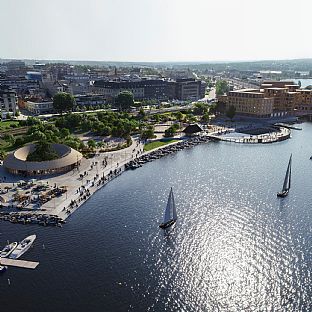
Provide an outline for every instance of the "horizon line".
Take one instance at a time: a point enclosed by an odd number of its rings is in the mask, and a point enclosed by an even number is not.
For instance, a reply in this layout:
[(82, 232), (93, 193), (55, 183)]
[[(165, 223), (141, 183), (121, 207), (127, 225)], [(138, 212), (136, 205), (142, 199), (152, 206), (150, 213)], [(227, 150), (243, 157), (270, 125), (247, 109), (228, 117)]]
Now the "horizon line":
[(181, 61), (128, 61), (114, 60), (116, 61), (110, 60), (92, 60), (70, 59), (55, 59), (33, 58), (6, 58), (0, 57), (0, 60), (8, 61), (13, 60), (36, 61), (59, 62), (86, 62), (109, 63), (125, 63), (146, 64), (144, 63), (153, 64), (209, 64), (217, 64), (240, 63), (249, 63), (277, 61), (291, 61), (308, 60), (312, 60), (311, 57), (302, 58), (278, 59), (259, 59), (237, 60), (227, 60), (193, 61), (185, 61), (187, 60)]

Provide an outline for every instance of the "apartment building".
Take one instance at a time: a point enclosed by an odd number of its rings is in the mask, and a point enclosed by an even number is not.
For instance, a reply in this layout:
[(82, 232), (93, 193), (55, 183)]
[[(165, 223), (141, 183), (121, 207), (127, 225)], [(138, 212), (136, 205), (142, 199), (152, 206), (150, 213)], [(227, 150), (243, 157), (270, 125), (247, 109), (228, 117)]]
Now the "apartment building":
[(5, 117), (7, 113), (12, 113), (14, 116), (18, 110), (17, 101), (17, 97), (16, 92), (10, 89), (6, 86), (0, 86), (0, 107), (1, 115), (0, 117), (3, 118)]
[(261, 117), (279, 117), (297, 115), (299, 110), (309, 110), (310, 100), (309, 93), (299, 89), (299, 86), (290, 81), (265, 81), (261, 84), (260, 89), (247, 89), (232, 91), (225, 97), (226, 106), (227, 110), (232, 104), (236, 108), (236, 112), (242, 115), (247, 115)]
[(238, 114), (243, 115), (254, 117), (262, 117), (266, 118), (270, 117), (273, 111), (274, 99), (266, 97), (264, 93), (257, 89), (241, 89), (243, 90), (230, 91), (226, 98), (226, 108), (227, 110), (230, 106), (234, 106)]
[(312, 115), (312, 90), (302, 89), (298, 90), (298, 91), (300, 95), (300, 99), (296, 107), (296, 115), (300, 116), (305, 115)]

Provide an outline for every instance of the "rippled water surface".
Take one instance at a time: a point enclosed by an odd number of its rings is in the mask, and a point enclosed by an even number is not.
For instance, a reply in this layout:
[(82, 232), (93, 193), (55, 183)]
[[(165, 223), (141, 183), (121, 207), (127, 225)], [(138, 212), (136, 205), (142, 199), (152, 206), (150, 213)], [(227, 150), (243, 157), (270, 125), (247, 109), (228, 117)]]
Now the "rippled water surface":
[[(61, 228), (16, 225), (0, 222), (0, 242), (3, 246), (7, 240), (20, 240), (29, 234), (36, 233), (37, 239), (32, 249), (24, 257), (41, 262), (35, 271), (11, 268), (0, 277), (0, 306), (11, 312), (16, 311), (312, 311), (312, 305), (312, 236), (312, 161), (308, 159), (312, 154), (312, 123), (304, 123), (302, 131), (294, 131), (291, 140), (279, 143), (264, 145), (243, 145), (232, 143), (209, 143), (192, 148), (150, 163), (134, 171), (128, 171), (99, 191), (69, 219), (67, 224)], [(166, 234), (158, 228), (171, 185), (174, 190), (179, 219), (174, 229)], [(278, 199), (275, 193), (281, 189), (290, 153), (293, 153), (293, 183), (288, 198)]]

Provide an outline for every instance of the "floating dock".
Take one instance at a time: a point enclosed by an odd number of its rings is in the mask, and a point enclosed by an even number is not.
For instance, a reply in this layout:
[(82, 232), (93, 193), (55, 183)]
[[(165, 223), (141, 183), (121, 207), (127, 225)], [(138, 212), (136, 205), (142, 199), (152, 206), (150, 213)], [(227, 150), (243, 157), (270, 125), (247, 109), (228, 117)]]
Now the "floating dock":
[(39, 264), (39, 262), (28, 261), (22, 260), (18, 260), (7, 258), (0, 258), (0, 265), (8, 266), (12, 266), (29, 269), (35, 269)]

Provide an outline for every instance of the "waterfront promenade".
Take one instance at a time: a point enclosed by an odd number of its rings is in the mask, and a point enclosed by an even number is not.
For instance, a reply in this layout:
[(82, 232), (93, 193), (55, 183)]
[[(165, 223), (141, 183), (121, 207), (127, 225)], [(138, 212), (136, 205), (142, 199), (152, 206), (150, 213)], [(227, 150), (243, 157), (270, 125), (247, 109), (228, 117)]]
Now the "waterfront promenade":
[[(137, 140), (133, 139), (131, 146), (122, 150), (104, 153), (98, 153), (95, 157), (88, 159), (83, 158), (79, 167), (62, 175), (42, 177), (34, 183), (38, 185), (46, 185), (52, 188), (60, 187), (64, 187), (68, 190), (61, 196), (55, 197), (39, 207), (32, 205), (25, 207), (25, 213), (52, 215), (58, 216), (64, 220), (69, 216), (81, 205), (96, 191), (117, 175), (121, 173), (124, 169), (124, 165), (137, 156), (142, 154), (144, 145)], [(0, 168), (0, 177), (2, 178), (1, 189), (8, 189), (8, 192), (2, 196), (7, 198), (8, 202), (3, 204), (4, 207), (15, 207), (16, 203), (12, 201), (14, 192), (18, 189), (17, 185), (21, 177), (11, 175), (6, 172), (2, 165)], [(24, 182), (33, 178), (31, 177)]]

